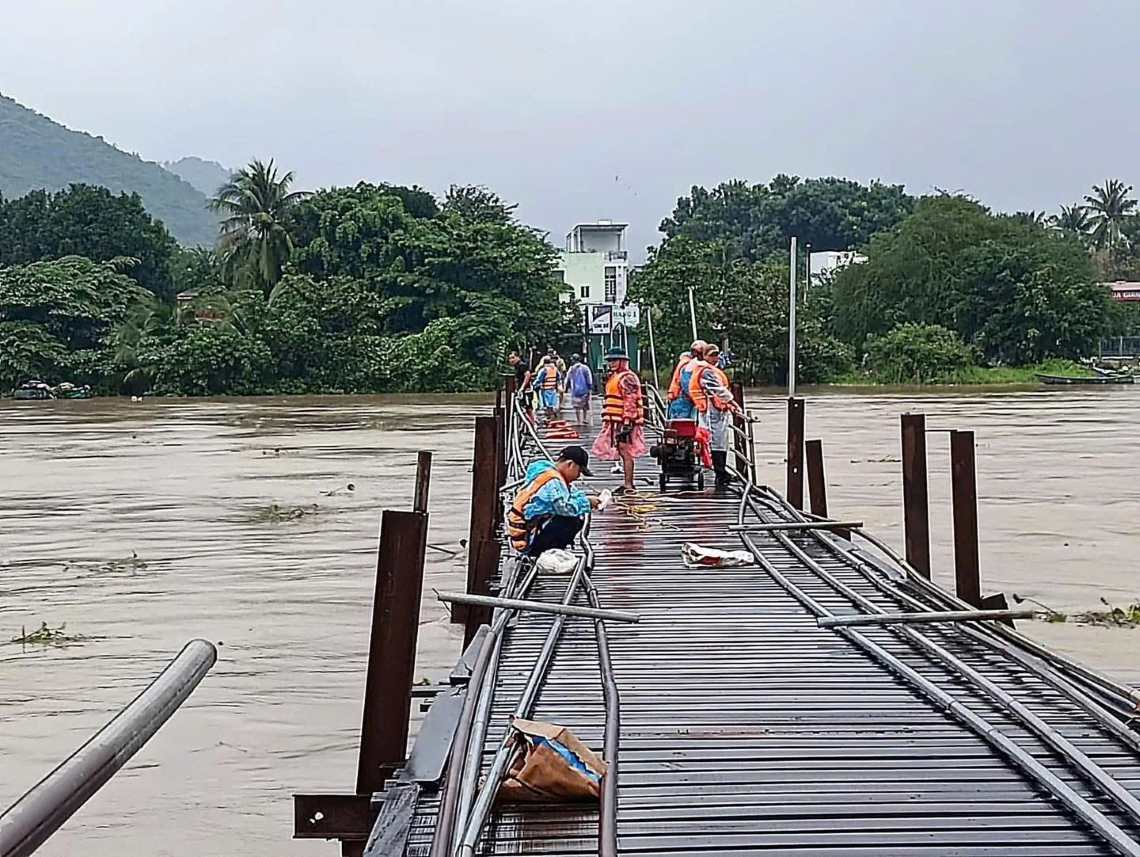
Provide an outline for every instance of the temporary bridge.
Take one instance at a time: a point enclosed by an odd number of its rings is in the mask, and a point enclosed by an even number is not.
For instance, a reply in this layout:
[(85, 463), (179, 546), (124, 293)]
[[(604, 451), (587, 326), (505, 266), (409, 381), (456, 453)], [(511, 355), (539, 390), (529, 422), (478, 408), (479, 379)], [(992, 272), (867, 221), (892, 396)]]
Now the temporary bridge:
[[(341, 837), (347, 854), (437, 857), (480, 855), (738, 855), (759, 853), (819, 857), (846, 855), (1140, 855), (1140, 734), (1135, 730), (1138, 692), (1042, 647), (1014, 629), (1010, 611), (989, 612), (966, 584), (967, 601), (941, 587), (855, 521), (838, 522), (805, 511), (756, 479), (749, 417), (736, 421), (733, 489), (660, 493), (654, 485), (587, 521), (573, 574), (539, 573), (507, 548), (498, 522), (528, 463), (566, 443), (530, 425), (510, 394), (492, 417), (477, 425), (469, 592), (493, 597), (455, 605), (456, 619), (467, 624), (467, 648), (448, 685), (432, 690), (433, 702), (409, 757), (377, 761), (366, 716), (357, 796), (297, 796), (296, 834)], [(604, 758), (609, 765), (597, 802), (504, 804), (495, 795), (519, 748), (512, 720), (519, 717), (564, 725)], [(750, 553), (754, 564), (727, 568), (687, 567), (680, 548), (686, 542)], [(587, 608), (574, 615), (518, 608), (518, 601)], [(649, 424), (660, 427), (663, 409), (654, 393)], [(790, 468), (802, 466), (790, 449)]]

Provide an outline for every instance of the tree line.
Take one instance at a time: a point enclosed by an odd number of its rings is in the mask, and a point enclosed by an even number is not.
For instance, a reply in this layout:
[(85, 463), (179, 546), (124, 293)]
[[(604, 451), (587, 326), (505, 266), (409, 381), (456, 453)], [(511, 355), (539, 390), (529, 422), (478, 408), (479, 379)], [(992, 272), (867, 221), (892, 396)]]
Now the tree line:
[(574, 308), (559, 301), (554, 250), (541, 234), (516, 220), (511, 206), (483, 187), (453, 187), (441, 201), (421, 188), (367, 183), (306, 193), (293, 189), (293, 176), (269, 163), (253, 162), (219, 190), (211, 203), (223, 219), (216, 249), (181, 249), (135, 196), (80, 185), (0, 203), (0, 386), (8, 388), (28, 378), (90, 384), (102, 393), (217, 394), (450, 391), (488, 389), (511, 346), (575, 334)]
[[(419, 187), (367, 183), (303, 193), (273, 162), (254, 161), (218, 190), (210, 203), (222, 221), (215, 249), (185, 249), (147, 212), (138, 196), (82, 185), (0, 201), (0, 389), (31, 378), (92, 384), (99, 392), (175, 394), (458, 391), (489, 388), (511, 347), (577, 342), (581, 317), (555, 277), (557, 254), (543, 234), (517, 220), (512, 206), (484, 187), (454, 186), (441, 199)], [(630, 280), (629, 299), (652, 309), (659, 351), (679, 352), (691, 338), (687, 293), (692, 286), (702, 335), (716, 337), (736, 356), (736, 375), (747, 383), (781, 382), (787, 371), (788, 241), (796, 235), (802, 250), (859, 250), (867, 261), (842, 268), (804, 290), (798, 313), (799, 376), (807, 382), (863, 378), (887, 381), (951, 381), (969, 367), (1022, 365), (1094, 354), (1099, 336), (1140, 332), (1134, 309), (1110, 302), (1102, 281), (1140, 278), (1140, 220), (1131, 187), (1112, 179), (1050, 217), (1039, 212), (999, 213), (964, 195), (939, 192), (916, 198), (897, 185), (779, 175), (767, 183), (726, 182), (710, 190), (694, 186), (660, 225), (664, 238)]]
[[(1036, 212), (996, 213), (969, 196), (940, 192), (913, 198), (898, 185), (864, 184), (833, 178), (803, 180), (781, 175), (766, 184), (727, 182), (710, 190), (695, 186), (660, 225), (665, 237), (633, 279), (629, 298), (653, 307), (656, 338), (671, 352), (684, 348), (691, 335), (687, 291), (692, 286), (699, 324), (735, 352), (737, 374), (747, 383), (781, 383), (786, 376), (790, 237), (799, 238), (798, 376), (806, 381), (863, 380), (898, 382), (954, 381), (976, 367), (1024, 366), (1094, 355), (1101, 336), (1140, 333), (1140, 317), (1133, 306), (1112, 303), (1102, 282), (1140, 278), (1140, 221), (1131, 187), (1116, 179), (1092, 189), (1081, 203), (1061, 207), (1054, 217)], [(866, 258), (805, 284), (808, 251), (855, 250)]]

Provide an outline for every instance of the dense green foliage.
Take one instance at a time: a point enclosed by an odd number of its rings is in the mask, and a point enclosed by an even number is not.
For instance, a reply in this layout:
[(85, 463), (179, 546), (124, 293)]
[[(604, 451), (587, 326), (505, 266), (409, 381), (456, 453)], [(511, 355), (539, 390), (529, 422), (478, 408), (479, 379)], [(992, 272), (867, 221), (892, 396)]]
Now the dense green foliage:
[(974, 363), (972, 351), (953, 331), (938, 325), (923, 325), (907, 322), (899, 325), (884, 335), (870, 337), (867, 344), (868, 368), (877, 380), (886, 383), (931, 383), (945, 380)]
[(217, 234), (216, 220), (207, 208), (205, 195), (161, 166), (119, 150), (102, 139), (68, 129), (0, 94), (0, 194), (10, 199), (41, 189), (53, 191), (78, 183), (107, 188), (114, 193), (137, 193), (150, 213), (164, 224), (179, 241), (187, 245), (212, 246)]
[[(740, 258), (733, 259), (723, 242), (705, 242), (680, 236), (651, 251), (649, 261), (633, 280), (629, 290), (630, 299), (655, 308), (654, 325), (659, 352), (672, 358), (688, 347), (692, 338), (687, 286), (694, 283), (694, 302), (700, 332), (737, 355), (736, 377), (746, 383), (767, 383), (787, 377), (788, 265), (778, 258), (756, 263)], [(798, 323), (798, 376), (805, 382), (828, 380), (850, 368), (851, 350), (826, 331), (813, 302), (800, 308)]]
[(709, 191), (697, 185), (692, 188), (689, 196), (680, 198), (671, 216), (659, 225), (666, 238), (685, 237), (703, 241), (721, 242), (729, 257), (760, 261), (775, 253), (786, 253), (792, 235), (816, 251), (849, 249), (863, 245), (876, 233), (894, 226), (911, 212), (914, 202), (899, 185), (886, 185), (876, 182), (865, 186), (853, 181), (833, 177), (803, 180), (779, 174), (768, 184), (750, 184), (740, 180), (725, 182)]
[(107, 348), (113, 328), (126, 320), (130, 307), (154, 300), (130, 278), (121, 273), (117, 263), (96, 263), (84, 258), (71, 256), (56, 260), (0, 269), (0, 388), (8, 389), (31, 377), (54, 383), (69, 379), (79, 370), (87, 369), (91, 362), (91, 354)]
[(1071, 236), (1021, 222), (1018, 218), (995, 216), (978, 203), (959, 197), (941, 196), (921, 200), (914, 214), (894, 229), (875, 235), (866, 248), (867, 262), (841, 270), (834, 282), (834, 327), (841, 337), (856, 346), (905, 322), (942, 326), (956, 332), (964, 342), (977, 348), (987, 361), (1012, 364), (1031, 363), (1050, 357), (1073, 357), (1095, 351), (1096, 341), (1105, 328), (1109, 307), (1105, 290), (1096, 284), (1094, 268), (1083, 246)]
[[(167, 254), (160, 266), (168, 284), (159, 299), (133, 281), (142, 264), (131, 257), (100, 264), (79, 256), (0, 268), (0, 331), (5, 349), (0, 384), (8, 388), (31, 377), (92, 383), (99, 391), (198, 395), (272, 392), (365, 392), (484, 389), (492, 383), (509, 347), (575, 333), (575, 307), (562, 303), (553, 273), (556, 253), (539, 233), (514, 221), (513, 208), (484, 188), (453, 188), (441, 204), (420, 188), (365, 184), (308, 195), (291, 191), (289, 177), (255, 161), (218, 194), (219, 206), (226, 215), (219, 252), (178, 249), (157, 224)], [(115, 205), (137, 206), (137, 200), (97, 193), (89, 246), (106, 256), (120, 228)], [(45, 230), (26, 230), (27, 211), (38, 211), (53, 199), (40, 194), (15, 206), (22, 218), (16, 239), (26, 248)], [(145, 221), (136, 232), (139, 247), (121, 247), (147, 259)], [(50, 256), (72, 245), (59, 241), (26, 250)], [(86, 199), (89, 188), (71, 192)], [(97, 223), (101, 205), (107, 222)], [(177, 306), (167, 296), (177, 290)]]
[(38, 190), (18, 199), (0, 200), (0, 266), (19, 265), (67, 256), (83, 256), (97, 263), (122, 257), (135, 259), (130, 274), (136, 281), (156, 294), (166, 298), (173, 297), (170, 263), (178, 247), (163, 225), (150, 217), (137, 194), (113, 194), (105, 188), (74, 184), (68, 188), (54, 193)]
[[(292, 174), (256, 160), (219, 188), (213, 202), (223, 217), (217, 249), (182, 249), (134, 196), (81, 185), (0, 202), (0, 388), (34, 377), (91, 384), (102, 392), (197, 395), (266, 393), (458, 391), (490, 387), (509, 348), (580, 341), (580, 315), (554, 276), (557, 254), (541, 233), (516, 221), (515, 207), (482, 186), (453, 186), (440, 201), (419, 187), (364, 183), (303, 194), (292, 189)], [(782, 383), (787, 375), (789, 235), (816, 249), (858, 249), (866, 257), (801, 290), (797, 309), (798, 377), (805, 382), (860, 379), (894, 383), (965, 382), (1033, 377), (1024, 367), (1095, 354), (1098, 336), (1140, 332), (1140, 309), (1111, 303), (1099, 280), (1140, 267), (1140, 229), (1127, 186), (1113, 181), (1054, 218), (1037, 211), (998, 215), (966, 197), (946, 195), (913, 199), (896, 186), (778, 176), (767, 184), (727, 183), (683, 197), (662, 227), (667, 236), (630, 280), (628, 296), (653, 320), (662, 370), (690, 342), (689, 292), (692, 288), (700, 334), (733, 354), (735, 376), (746, 383)]]

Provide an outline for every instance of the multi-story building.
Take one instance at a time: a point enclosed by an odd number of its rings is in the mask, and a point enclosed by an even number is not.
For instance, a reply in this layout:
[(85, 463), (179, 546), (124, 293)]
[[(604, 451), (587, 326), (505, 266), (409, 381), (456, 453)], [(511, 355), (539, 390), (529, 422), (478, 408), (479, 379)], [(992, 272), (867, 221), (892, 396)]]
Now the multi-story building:
[(626, 223), (600, 220), (594, 222), (576, 224), (566, 236), (565, 250), (560, 251), (560, 275), (566, 287), (563, 298), (576, 300), (583, 308), (583, 348), (589, 353), (591, 365), (598, 366), (605, 350), (613, 345), (620, 345), (628, 349), (633, 367), (640, 368), (636, 327), (639, 322), (639, 311), (635, 305), (625, 305), (629, 268), (625, 239)]

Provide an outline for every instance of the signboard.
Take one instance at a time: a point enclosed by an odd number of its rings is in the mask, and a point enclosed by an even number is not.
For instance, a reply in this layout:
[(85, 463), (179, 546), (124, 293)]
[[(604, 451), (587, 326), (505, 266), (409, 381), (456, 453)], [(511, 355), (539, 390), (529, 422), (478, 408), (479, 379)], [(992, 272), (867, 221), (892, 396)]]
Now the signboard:
[(632, 304), (622, 307), (611, 304), (587, 304), (585, 308), (587, 329), (589, 334), (612, 334), (615, 325), (623, 325), (628, 328), (638, 326), (640, 322), (640, 311), (638, 305)]
[(589, 334), (611, 334), (614, 320), (614, 307), (610, 304), (590, 304), (585, 307), (587, 318), (587, 329)]
[(635, 304), (630, 304), (624, 307), (615, 308), (615, 320), (621, 322), (627, 327), (638, 327), (640, 320), (639, 306)]

